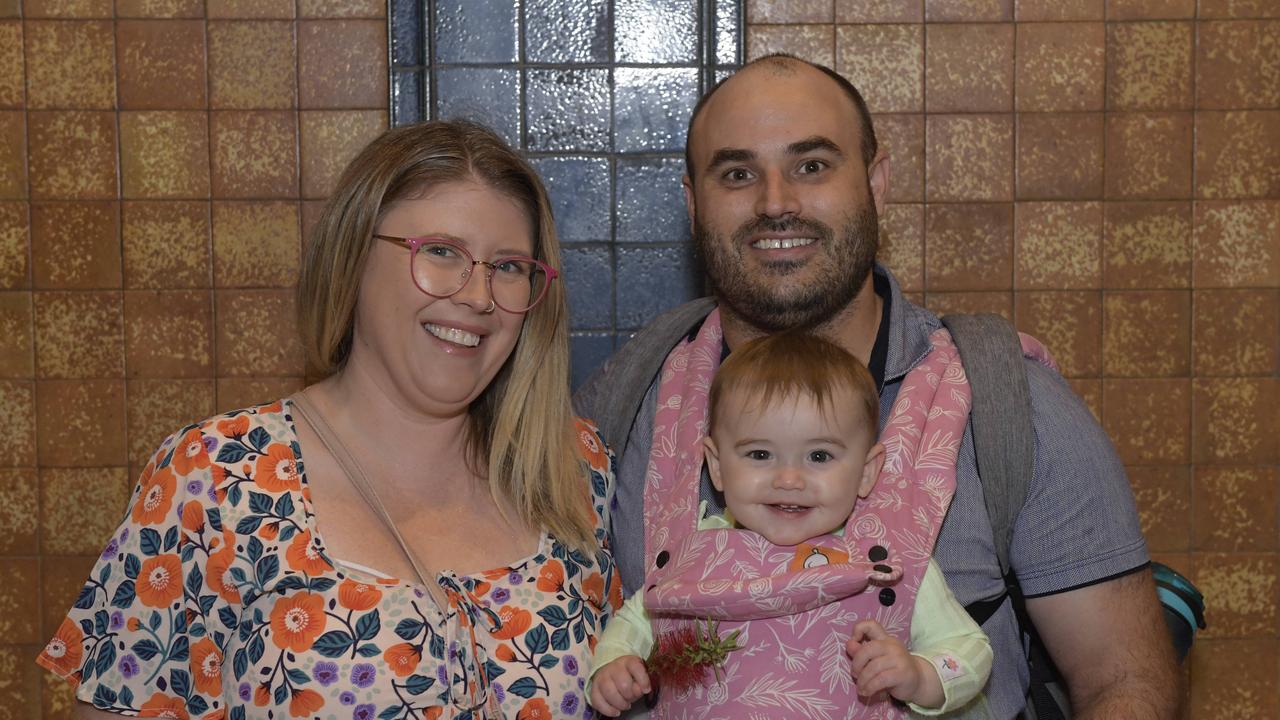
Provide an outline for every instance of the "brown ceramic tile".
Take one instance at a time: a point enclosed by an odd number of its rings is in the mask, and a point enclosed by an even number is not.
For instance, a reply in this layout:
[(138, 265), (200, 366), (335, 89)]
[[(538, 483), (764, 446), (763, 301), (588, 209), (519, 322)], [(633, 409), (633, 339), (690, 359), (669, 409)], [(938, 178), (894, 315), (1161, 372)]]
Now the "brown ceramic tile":
[(1274, 636), (1277, 619), (1277, 598), (1280, 594), (1280, 560), (1275, 553), (1204, 553), (1196, 555), (1193, 580), (1203, 593), (1206, 601), (1206, 628), (1203, 632), (1203, 638), (1242, 638), (1264, 634)]
[(269, 377), (300, 376), (304, 370), (301, 344), (296, 332), (294, 292), (287, 290), (218, 290), (215, 297), (216, 339), (216, 375), (220, 378), (228, 376), (248, 377), (252, 376)]
[(21, 0), (0, 0), (0, 17), (8, 18), (21, 16)]
[(36, 558), (0, 558), (0, 608), (5, 609), (0, 615), (0, 637), (11, 643), (41, 643), (45, 640), (40, 635), (38, 593), (40, 586), (39, 564)]
[(302, 246), (304, 254), (308, 247), (316, 227), (326, 203), (319, 200), (301, 201), (302, 242)]
[(836, 32), (836, 70), (859, 88), (873, 113), (896, 112), (921, 112), (924, 108), (924, 34), (921, 25), (886, 24), (882, 25), (838, 26)]
[(1222, 551), (1275, 551), (1277, 547), (1277, 507), (1280, 502), (1280, 478), (1275, 467), (1197, 467), (1194, 486), (1194, 542), (1197, 550)]
[(127, 202), (123, 204), (122, 223), (125, 287), (158, 289), (171, 288), (208, 287), (211, 282), (210, 204), (206, 202)]
[(300, 17), (348, 17), (381, 18), (386, 16), (386, 4), (378, 0), (298, 0), (298, 13)]
[(928, 0), (925, 4), (925, 13), (927, 22), (978, 22), (1009, 21), (1013, 19), (1013, 10), (1014, 0)]
[(930, 202), (975, 201), (1008, 201), (1013, 199), (1013, 116), (1009, 114), (994, 115), (928, 115), (926, 121), (926, 199)]
[(164, 378), (198, 378), (211, 376), (213, 367), (213, 311), (211, 293), (206, 290), (186, 291), (127, 291), (124, 300), (127, 377)]
[(1179, 377), (1188, 375), (1190, 366), (1191, 291), (1119, 291), (1108, 293), (1103, 302), (1103, 341), (1104, 375), (1110, 377)]
[(1194, 284), (1196, 288), (1215, 287), (1275, 287), (1280, 284), (1280, 251), (1275, 240), (1280, 237), (1280, 202), (1196, 202), (1194, 225)]
[(81, 467), (124, 466), (127, 460), (125, 450), (125, 404), (123, 380), (49, 380), (38, 382), (36, 388), (37, 421), (39, 425), (38, 450), (39, 464), (43, 467)]
[(1197, 376), (1273, 375), (1279, 366), (1277, 360), (1278, 353), (1275, 330), (1280, 324), (1280, 292), (1274, 289), (1260, 290), (1233, 290), (1197, 290), (1194, 294), (1194, 326), (1193, 353), (1194, 371)]
[(1196, 14), (1196, 0), (1107, 0), (1107, 20), (1141, 20), (1186, 19), (1194, 18)]
[(1107, 108), (1113, 110), (1164, 110), (1187, 109), (1192, 107), (1193, 24), (1184, 22), (1152, 22), (1148, 23), (1110, 23), (1107, 27)]
[(43, 720), (76, 720), (77, 708), (81, 705), (75, 695), (76, 689), (69, 683), (49, 673), (43, 673), (42, 680), (41, 710)]
[(114, 34), (110, 21), (26, 21), (25, 26), (25, 43), (28, 102), (29, 109), (111, 109), (115, 107)]
[(1255, 21), (1205, 22), (1198, 24), (1196, 108), (1209, 109), (1275, 108), (1280, 105), (1280, 63), (1280, 21)]
[(33, 203), (31, 207), (32, 259), (35, 288), (44, 289), (92, 289), (119, 288), (121, 281), (121, 264), (119, 232), (119, 204), (111, 201)]
[(23, 44), (23, 26), (20, 20), (8, 20), (0, 22), (0, 108), (9, 109), (21, 109), (25, 107), (24, 88), (25, 73)]
[(1016, 108), (1020, 111), (1094, 111), (1103, 109), (1106, 56), (1104, 23), (1074, 23), (1024, 23), (1017, 26)]
[(1142, 530), (1150, 550), (1154, 552), (1185, 552), (1191, 549), (1191, 537), (1190, 533), (1192, 500), (1190, 469), (1185, 466), (1137, 466), (1125, 468), (1133, 491)]
[(924, 198), (924, 116), (916, 114), (876, 115), (873, 120), (879, 148), (889, 156), (891, 169), (887, 201), (892, 202), (921, 202)]
[(924, 227), (924, 206), (919, 204), (889, 204), (881, 220), (880, 246), (876, 259), (890, 268), (904, 291), (917, 291), (923, 289)]
[(36, 442), (35, 435), (36, 421), (34, 383), (26, 380), (0, 380), (0, 426), (5, 427), (6, 431), (0, 434), (0, 467), (30, 467), (36, 465)]
[(1234, 112), (1196, 112), (1196, 197), (1203, 198), (1280, 197), (1280, 125), (1280, 111), (1238, 111)]
[(287, 109), (295, 107), (296, 66), (294, 28), (293, 22), (263, 21), (244, 22), (236, 21), (209, 21), (208, 26), (210, 93), (210, 105), (217, 109)]
[(1194, 381), (1193, 458), (1196, 463), (1275, 463), (1277, 459), (1277, 441), (1280, 436), (1280, 417), (1276, 411), (1278, 401), (1277, 382), (1274, 378), (1198, 378)]
[(120, 112), (121, 152), (124, 197), (132, 199), (167, 198), (208, 198), (209, 192), (208, 115), (203, 112), (181, 111)]
[(0, 672), (7, 680), (0, 688), (0, 708), (5, 708), (0, 716), (8, 720), (41, 720), (41, 669), (31, 660), (42, 650), (41, 646), (0, 645)]
[(122, 301), (118, 291), (65, 292), (46, 291), (34, 293), (35, 337), (37, 376), (43, 378), (87, 378), (120, 376), (124, 370)]
[(213, 209), (214, 280), (216, 287), (292, 287), (296, 280), (300, 258), (299, 212), (296, 202), (214, 202)]
[(206, 107), (205, 42), (205, 22), (197, 20), (122, 20), (117, 23), (117, 43), (120, 104), (122, 109), (153, 110), (202, 109)]
[(215, 383), (214, 379), (190, 380), (158, 380), (140, 379), (128, 381), (128, 453), (131, 466), (145, 465), (163, 441), (170, 435), (189, 424), (214, 415)]
[(1100, 113), (1018, 114), (1017, 149), (1017, 199), (1088, 199), (1101, 198), (1103, 193), (1104, 114)]
[(292, 19), (295, 14), (295, 0), (206, 0), (206, 14), (211, 19)]
[(1106, 197), (1113, 199), (1185, 199), (1191, 196), (1192, 146), (1192, 113), (1108, 113), (1105, 164)]
[(1186, 202), (1112, 202), (1105, 205), (1103, 272), (1104, 286), (1111, 289), (1190, 288), (1192, 224), (1191, 204)]
[(219, 198), (255, 198), (296, 197), (298, 193), (298, 147), (296, 114), (291, 111), (228, 111), (211, 113), (212, 173), (212, 195)]
[(1056, 291), (1040, 292), (1029, 291), (1015, 293), (1015, 318), (1018, 329), (1039, 339), (1051, 352), (1057, 361), (1063, 375), (1067, 377), (1097, 377), (1101, 371), (1101, 294), (1096, 291)]
[(376, 108), (385, 107), (387, 102), (387, 76), (386, 53), (372, 51), (387, 46), (387, 23), (382, 20), (317, 20), (298, 22), (299, 105), (304, 108), (329, 109)]
[(55, 112), (28, 112), (28, 135), (31, 194), (34, 199), (116, 199), (117, 156), (116, 114), (111, 112)]
[(0, 288), (30, 288), (28, 255), (30, 250), (29, 235), (28, 204), (24, 202), (0, 202)]
[(1103, 205), (1095, 202), (1021, 202), (1015, 205), (1015, 252), (1014, 287), (1018, 289), (1088, 289), (1101, 287), (1101, 253)]
[(32, 302), (31, 293), (26, 291), (0, 291), (0, 377), (9, 378), (30, 378), (34, 376), (34, 352)]
[(927, 292), (925, 307), (939, 316), (957, 313), (966, 314), (993, 313), (1001, 316), (1010, 321), (1013, 319), (1013, 298), (1010, 292)]
[(221, 377), (217, 380), (217, 413), (223, 413), (240, 408), (271, 402), (288, 396), (302, 389), (304, 385), (302, 376), (274, 378), (247, 378)]
[(1067, 378), (1067, 382), (1088, 408), (1098, 423), (1102, 424), (1102, 407), (1103, 401), (1102, 380), (1094, 378)]
[(1012, 288), (1012, 249), (1013, 221), (1011, 204), (969, 204), (931, 205), (926, 207), (925, 254), (925, 272), (927, 292), (949, 291), (1008, 290)]
[(927, 112), (998, 112), (1011, 110), (1013, 106), (1014, 64), (1014, 25), (1010, 23), (990, 24), (926, 24), (925, 102)]
[(24, 0), (23, 12), (27, 18), (111, 18), (113, 14), (113, 0)]
[(34, 469), (7, 468), (0, 470), (0, 526), (6, 529), (0, 536), (0, 555), (37, 555), (37, 526), (39, 515), (38, 494), (39, 490), (37, 473)]
[(28, 197), (27, 176), (27, 159), (26, 114), (18, 111), (0, 111), (0, 199), (22, 199)]
[(1193, 720), (1214, 720), (1227, 717), (1254, 718), (1272, 718), (1280, 716), (1280, 691), (1277, 687), (1277, 679), (1280, 675), (1280, 650), (1273, 636), (1244, 639), (1219, 640), (1211, 638), (1198, 640), (1189, 658), (1192, 678), (1190, 712)]
[(56, 468), (42, 469), (40, 473), (41, 506), (40, 511), (41, 551), (44, 555), (90, 554), (99, 553), (120, 522), (121, 514), (126, 510), (133, 486), (125, 467), (103, 468)]
[(746, 17), (749, 24), (766, 24), (831, 23), (833, 19), (833, 0), (746, 0)]
[(1015, 0), (1015, 14), (1018, 22), (1075, 21), (1100, 20), (1104, 19), (1105, 0)]
[(924, 17), (922, 0), (835, 0), (835, 22), (840, 24), (851, 23), (899, 23), (922, 22)]
[(349, 162), (363, 147), (387, 129), (386, 111), (359, 111), (305, 111), (300, 113), (301, 133), (302, 192), (304, 198), (320, 198), (327, 197), (341, 172)]
[(1198, 14), (1201, 19), (1252, 18), (1271, 18), (1280, 17), (1280, 5), (1276, 5), (1272, 0), (1199, 0), (1199, 7)]
[[(90, 556), (47, 556), (43, 564), (40, 591), (38, 596), (43, 607), (40, 617), (40, 631), (42, 643), (54, 634), (76, 599), (97, 559), (98, 551)], [(106, 544), (107, 538), (103, 537), (99, 550)], [(69, 683), (59, 682), (65, 686)]]
[(1103, 381), (1103, 427), (1116, 446), (1121, 460), (1127, 465), (1180, 465), (1189, 462), (1191, 399), (1190, 382), (1185, 379), (1119, 379)]
[(204, 2), (200, 0), (116, 0), (116, 16), (122, 18), (200, 18), (204, 16)]
[[(746, 44), (747, 59), (751, 60), (771, 54), (782, 53), (790, 54), (808, 61), (834, 68), (835, 25), (758, 25), (747, 27)], [(304, 95), (307, 84), (304, 80), (303, 89)]]

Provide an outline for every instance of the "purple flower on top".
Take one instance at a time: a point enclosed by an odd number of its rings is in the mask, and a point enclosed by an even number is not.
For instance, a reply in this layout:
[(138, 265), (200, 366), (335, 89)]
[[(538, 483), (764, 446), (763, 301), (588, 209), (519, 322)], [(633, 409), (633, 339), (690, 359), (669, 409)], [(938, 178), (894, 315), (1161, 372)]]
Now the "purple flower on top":
[(186, 486), (187, 492), (191, 495), (199, 496), (203, 489), (203, 483), (198, 480), (190, 480)]
[(500, 587), (495, 589), (491, 593), (491, 597), (493, 601), (499, 604), (505, 604), (510, 598), (510, 592), (505, 588)]
[(105, 560), (113, 559), (119, 551), (119, 545), (116, 539), (112, 538), (101, 553), (101, 558)]
[(312, 671), (313, 676), (321, 686), (328, 687), (337, 681), (339, 676), (339, 669), (337, 664), (332, 662), (322, 661), (316, 663)]
[(579, 666), (576, 657), (569, 655), (565, 655), (562, 659), (562, 665), (566, 674), (570, 676), (576, 676), (579, 670)]
[(561, 712), (565, 715), (573, 715), (577, 711), (579, 704), (579, 699), (577, 695), (571, 692), (565, 696), (560, 706)]
[(490, 687), (496, 701), (500, 704), (505, 701), (505, 688), (499, 682), (493, 682)]
[(513, 585), (520, 585), (523, 581), (523, 576), (518, 572), (513, 570), (508, 577), (508, 582)]
[(375, 717), (376, 711), (376, 706), (373, 704), (362, 704), (357, 706), (356, 706), (353, 712), (353, 720), (371, 720)]
[(122, 532), (119, 540), (121, 544), (127, 541), (130, 535), (130, 531), (129, 528), (125, 528)]
[(439, 664), (437, 667), (437, 679), (441, 684), (445, 686), (449, 685), (445, 664)]
[(252, 689), (248, 682), (240, 683), (238, 690), (238, 695), (241, 700), (247, 702), (251, 700), (252, 694)]
[(209, 436), (203, 436), (202, 441), (206, 452), (212, 453), (217, 447), (218, 443), (215, 437)]
[(354, 704), (356, 699), (355, 694), (349, 691), (344, 691), (339, 697), (339, 702), (343, 705), (349, 706)]
[(136, 657), (132, 654), (126, 654), (118, 661), (118, 669), (125, 678), (129, 679), (137, 675), (140, 669), (139, 663)]
[(124, 626), (125, 620), (122, 612), (118, 610), (113, 612), (110, 617), (109, 630), (114, 631), (118, 630)]
[(351, 683), (360, 688), (366, 688), (372, 685), (376, 678), (376, 669), (372, 664), (364, 663), (360, 663), (353, 666), (350, 676)]
[(206, 495), (212, 503), (219, 503), (217, 496), (216, 491), (216, 483), (210, 483)]

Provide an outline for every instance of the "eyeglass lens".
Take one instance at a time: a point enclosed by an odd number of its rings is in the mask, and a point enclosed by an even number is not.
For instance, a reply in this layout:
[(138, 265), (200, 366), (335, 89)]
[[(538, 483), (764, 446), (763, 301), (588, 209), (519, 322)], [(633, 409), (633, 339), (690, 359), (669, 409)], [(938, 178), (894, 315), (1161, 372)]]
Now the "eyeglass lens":
[[(497, 305), (510, 312), (523, 312), (537, 303), (545, 292), (547, 284), (547, 275), (541, 266), (531, 260), (506, 258), (496, 260), (492, 268), (484, 266), (492, 296)], [(475, 266), (472, 258), (457, 247), (446, 243), (424, 243), (419, 247), (412, 264), (414, 280), (423, 291), (436, 296), (447, 296), (457, 292), (463, 287)]]

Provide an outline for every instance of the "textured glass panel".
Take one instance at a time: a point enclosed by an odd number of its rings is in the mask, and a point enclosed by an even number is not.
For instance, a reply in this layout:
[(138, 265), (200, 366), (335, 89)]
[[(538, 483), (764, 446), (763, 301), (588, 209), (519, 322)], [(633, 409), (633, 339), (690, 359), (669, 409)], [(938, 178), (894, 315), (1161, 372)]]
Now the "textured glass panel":
[(582, 333), (575, 334), (570, 338), (571, 348), (572, 387), (575, 391), (612, 353), (614, 346), (613, 335), (609, 333)]
[(684, 170), (683, 158), (644, 158), (640, 159), (619, 159), (617, 167), (617, 216), (616, 241), (621, 242), (678, 242), (688, 240), (689, 226), (681, 180)]
[(720, 68), (715, 71), (715, 82), (718, 83), (726, 79), (735, 73), (737, 69), (731, 68)]
[(615, 144), (618, 151), (653, 151), (682, 152), (688, 119), (698, 98), (698, 70), (691, 68), (618, 68), (615, 72)]
[(740, 57), (739, 27), (741, 16), (741, 3), (728, 0), (718, 0), (715, 4), (716, 9), (715, 28), (716, 55), (715, 60), (718, 64), (734, 65), (741, 62)]
[(530, 3), (526, 10), (525, 28), (527, 62), (534, 63), (608, 62), (609, 58), (608, 0), (541, 0)]
[(617, 327), (621, 329), (635, 329), (665, 311), (699, 295), (701, 288), (701, 279), (694, 263), (692, 245), (685, 244), (673, 247), (618, 247), (617, 254)]
[(504, 63), (518, 61), (518, 2), (511, 0), (436, 0), (434, 29), (435, 45), (435, 63)]
[(613, 282), (610, 250), (607, 246), (565, 247), (562, 252), (564, 276), (571, 309), (571, 330), (609, 329), (612, 323), (613, 297)]
[(423, 49), (425, 36), (422, 13), (424, 4), (419, 0), (392, 0), (392, 65), (423, 65)]
[(560, 241), (608, 241), (610, 237), (610, 209), (611, 205), (609, 161), (605, 158), (552, 157), (531, 159), (532, 163), (548, 188)]
[(697, 61), (698, 38), (697, 33), (697, 2), (693, 0), (615, 0), (615, 55), (619, 63), (692, 63)]
[(576, 69), (572, 70), (528, 70), (526, 77), (526, 93), (528, 132), (528, 149), (535, 151), (573, 150), (608, 150), (610, 142), (610, 125), (608, 75), (608, 69)]
[(425, 106), (422, 102), (421, 83), (423, 72), (419, 70), (395, 71), (393, 78), (391, 111), (392, 109), (392, 124), (396, 126), (410, 124), (423, 119), (422, 112)]
[(488, 68), (443, 68), (437, 71), (437, 85), (434, 89), (437, 102), (437, 112), (440, 119), (466, 118), (488, 125), (509, 143), (518, 147), (520, 142), (519, 93), (519, 76), (517, 70)]

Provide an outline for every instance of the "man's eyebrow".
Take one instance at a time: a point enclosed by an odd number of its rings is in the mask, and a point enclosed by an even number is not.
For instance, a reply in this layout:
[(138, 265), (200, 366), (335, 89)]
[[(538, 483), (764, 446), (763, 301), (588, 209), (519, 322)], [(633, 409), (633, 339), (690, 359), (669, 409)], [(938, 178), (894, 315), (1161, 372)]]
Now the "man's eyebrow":
[(831, 153), (839, 157), (843, 157), (844, 153), (837, 144), (830, 139), (823, 136), (814, 136), (795, 142), (787, 146), (787, 153), (791, 155), (801, 155), (810, 153), (819, 150), (823, 150)]
[(721, 148), (714, 153), (706, 169), (710, 170), (725, 164), (751, 161), (756, 157), (755, 153), (751, 150), (739, 148)]

